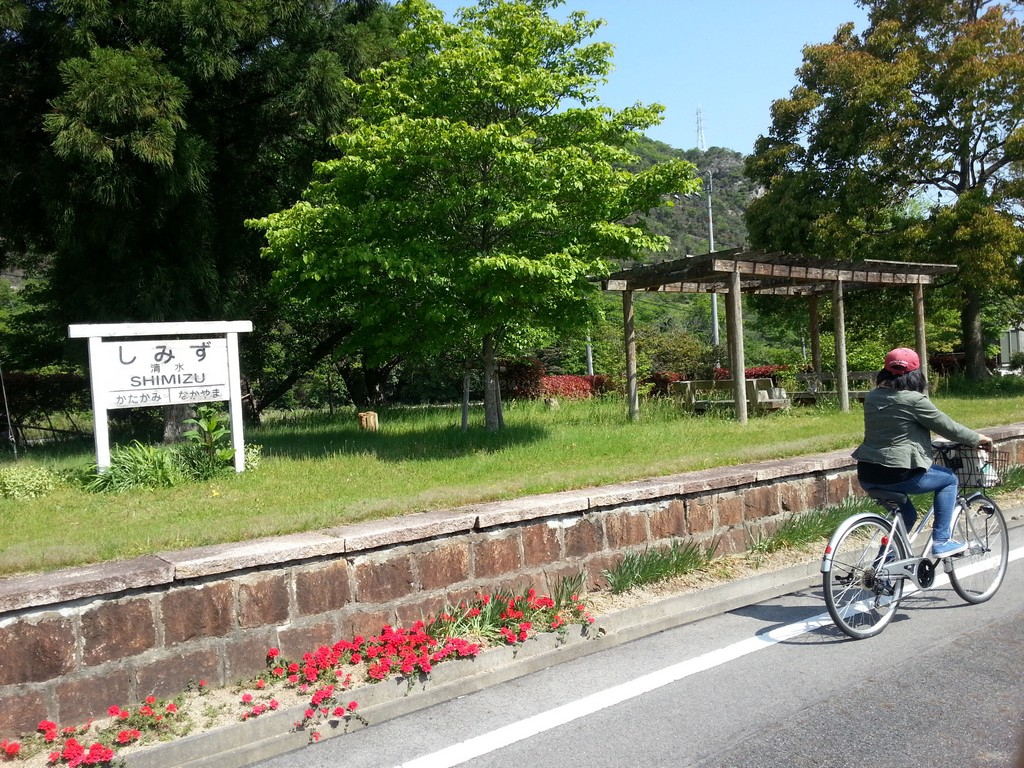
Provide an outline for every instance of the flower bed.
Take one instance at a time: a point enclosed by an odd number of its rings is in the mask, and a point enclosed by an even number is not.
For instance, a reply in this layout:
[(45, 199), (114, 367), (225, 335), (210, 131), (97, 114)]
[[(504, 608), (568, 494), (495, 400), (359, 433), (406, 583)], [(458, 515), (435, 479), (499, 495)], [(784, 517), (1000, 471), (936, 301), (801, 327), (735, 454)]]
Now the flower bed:
[(365, 725), (355, 691), (391, 678), (417, 679), (430, 675), (434, 666), (448, 660), (474, 658), (486, 644), (519, 645), (538, 632), (565, 632), (569, 625), (593, 622), (583, 602), (575, 594), (556, 599), (529, 590), (521, 595), (503, 594), (481, 595), (472, 601), (448, 608), (428, 621), (418, 621), (409, 629), (384, 626), (380, 635), (344, 640), (309, 651), (299, 659), (285, 659), (276, 647), (266, 653), (266, 671), (254, 678), (214, 692), (202, 679), (168, 701), (151, 696), (136, 709), (111, 704), (105, 719), (76, 726), (62, 726), (50, 721), (41, 721), (36, 732), (21, 739), (0, 741), (0, 761), (29, 766), (111, 766), (133, 751), (232, 722), (247, 721), (277, 711), (285, 711), (305, 705), (300, 718), (292, 723), (292, 729), (308, 733), (310, 741), (318, 741), (324, 721), (347, 725), (354, 720)]

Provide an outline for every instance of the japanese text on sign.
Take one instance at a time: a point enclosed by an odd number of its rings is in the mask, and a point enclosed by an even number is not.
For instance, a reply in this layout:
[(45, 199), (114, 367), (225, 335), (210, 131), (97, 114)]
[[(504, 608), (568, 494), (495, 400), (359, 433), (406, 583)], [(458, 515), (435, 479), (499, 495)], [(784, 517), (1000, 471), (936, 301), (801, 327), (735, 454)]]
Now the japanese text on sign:
[(109, 409), (229, 400), (227, 343), (225, 338), (207, 339), (158, 339), (143, 341), (104, 341), (100, 346), (100, 359), (91, 361), (104, 380), (104, 405)]

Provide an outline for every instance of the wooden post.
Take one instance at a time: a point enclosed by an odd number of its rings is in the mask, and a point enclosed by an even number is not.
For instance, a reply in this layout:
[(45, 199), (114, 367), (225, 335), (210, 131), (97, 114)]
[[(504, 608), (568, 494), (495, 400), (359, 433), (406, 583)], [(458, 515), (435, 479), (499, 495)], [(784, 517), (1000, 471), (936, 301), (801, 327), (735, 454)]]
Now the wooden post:
[(461, 415), (461, 432), (468, 432), (469, 415), (469, 403), (471, 387), (471, 377), (470, 362), (464, 360), (463, 385), (462, 413)]
[(730, 275), (730, 280), (727, 299), (727, 331), (730, 363), (733, 383), (733, 394), (735, 401), (736, 419), (741, 423), (746, 423), (748, 419), (746, 395), (745, 358), (741, 302), (740, 275), (738, 271), (733, 271)]
[(919, 355), (922, 373), (928, 378), (928, 365), (926, 339), (924, 298), (924, 288), (922, 284), (916, 283), (913, 290), (915, 327), (915, 340), (916, 350)]
[(844, 297), (842, 280), (836, 280), (833, 289), (833, 315), (835, 340), (836, 378), (836, 385), (841, 411), (848, 412), (850, 408), (846, 351)]
[(811, 356), (812, 370), (816, 373), (820, 374), (822, 365), (821, 350), (820, 327), (821, 321), (820, 315), (819, 298), (815, 293), (809, 297), (809, 326), (811, 349)]
[(624, 329), (626, 358), (627, 395), (628, 402), (629, 420), (634, 421), (639, 420), (639, 408), (636, 346), (635, 323), (633, 307), (633, 292), (629, 290), (622, 291), (623, 303)]

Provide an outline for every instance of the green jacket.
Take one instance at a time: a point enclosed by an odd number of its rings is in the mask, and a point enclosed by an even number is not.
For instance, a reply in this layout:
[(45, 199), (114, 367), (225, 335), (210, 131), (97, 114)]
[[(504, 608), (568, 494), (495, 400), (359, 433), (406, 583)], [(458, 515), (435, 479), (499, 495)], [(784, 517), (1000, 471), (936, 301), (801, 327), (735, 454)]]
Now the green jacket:
[(864, 440), (852, 455), (858, 460), (896, 468), (929, 468), (932, 464), (931, 431), (955, 442), (977, 446), (980, 438), (978, 433), (954, 421), (938, 409), (925, 394), (911, 391), (900, 391), (878, 386), (866, 395), (864, 403)]

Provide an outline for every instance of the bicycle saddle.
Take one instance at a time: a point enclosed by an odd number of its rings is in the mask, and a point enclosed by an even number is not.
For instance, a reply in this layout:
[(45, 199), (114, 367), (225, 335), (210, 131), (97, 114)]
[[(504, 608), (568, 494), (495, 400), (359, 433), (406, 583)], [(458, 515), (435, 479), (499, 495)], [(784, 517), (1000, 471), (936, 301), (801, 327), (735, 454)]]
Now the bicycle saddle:
[(881, 502), (890, 502), (900, 504), (908, 499), (908, 495), (904, 493), (882, 489), (866, 489), (867, 495), (871, 498)]

